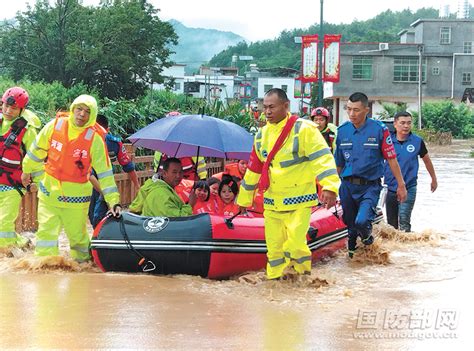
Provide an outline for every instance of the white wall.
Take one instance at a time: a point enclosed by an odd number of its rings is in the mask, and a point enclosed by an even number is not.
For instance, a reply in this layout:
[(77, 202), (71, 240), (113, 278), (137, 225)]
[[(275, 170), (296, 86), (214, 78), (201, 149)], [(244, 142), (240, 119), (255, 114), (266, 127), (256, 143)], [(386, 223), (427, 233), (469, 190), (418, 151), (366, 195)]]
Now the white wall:
[[(212, 76), (198, 75), (184, 77), (184, 82), (198, 82), (202, 83), (200, 88), (200, 92), (192, 95), (200, 98), (206, 98), (206, 84), (211, 87), (218, 87), (222, 90), (219, 99), (224, 102), (234, 97), (234, 76), (226, 76), (216, 75)], [(212, 93), (211, 96), (212, 99)]]
[[(294, 88), (295, 80), (294, 78), (280, 77), (259, 77), (258, 80), (258, 98), (263, 99), (266, 91), (265, 86), (267, 85), (272, 87), (270, 88), (278, 88), (282, 89), (282, 86), (287, 85), (286, 93), (290, 101), (290, 111), (293, 113), (299, 113), (300, 109), (301, 99), (294, 97)], [(310, 99), (302, 99), (309, 104)]]
[[(175, 85), (172, 90), (175, 93), (180, 94), (184, 94), (184, 87), (185, 65), (178, 64), (167, 68), (164, 68), (161, 74), (162, 76), (167, 77), (174, 78)], [(158, 90), (164, 90), (165, 88), (164, 84), (153, 84), (153, 89)]]

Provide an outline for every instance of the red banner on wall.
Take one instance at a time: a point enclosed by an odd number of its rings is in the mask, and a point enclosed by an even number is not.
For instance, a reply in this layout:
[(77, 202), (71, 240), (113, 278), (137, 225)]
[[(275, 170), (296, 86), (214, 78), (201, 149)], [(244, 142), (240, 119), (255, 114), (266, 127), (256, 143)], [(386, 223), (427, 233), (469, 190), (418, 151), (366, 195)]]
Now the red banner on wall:
[(302, 36), (302, 71), (301, 82), (316, 82), (318, 79), (318, 35), (309, 35), (305, 36)]
[(340, 45), (341, 35), (336, 35), (328, 34), (324, 36), (324, 59), (323, 80), (326, 82), (340, 82)]

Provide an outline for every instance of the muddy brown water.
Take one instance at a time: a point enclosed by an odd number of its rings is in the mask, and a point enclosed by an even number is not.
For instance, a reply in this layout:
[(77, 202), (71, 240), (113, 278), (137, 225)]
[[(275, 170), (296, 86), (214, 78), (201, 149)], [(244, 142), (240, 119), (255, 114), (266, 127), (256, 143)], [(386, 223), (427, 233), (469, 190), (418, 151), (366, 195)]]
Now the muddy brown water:
[[(474, 141), (455, 141), (451, 147), (430, 148), (440, 187), (432, 195), (429, 190), (430, 177), (421, 163), (417, 200), (412, 222), (415, 233), (408, 235), (396, 231), (385, 225), (376, 226), (377, 240), (372, 248), (359, 252), (351, 262), (343, 251), (324, 261), (314, 263), (312, 275), (303, 281), (293, 277), (281, 282), (266, 282), (263, 272), (252, 273), (226, 281), (211, 281), (197, 277), (179, 276), (162, 277), (101, 272), (91, 264), (76, 264), (68, 259), (38, 260), (33, 257), (32, 250), (0, 252), (0, 349), (79, 349), (158, 349), (291, 350), (314, 349), (322, 350), (439, 349), (472, 349), (474, 313), (472, 301), (472, 281), (474, 268), (473, 207), (471, 203), (474, 196), (474, 159), (468, 157)], [(63, 249), (68, 244), (62, 239)]]

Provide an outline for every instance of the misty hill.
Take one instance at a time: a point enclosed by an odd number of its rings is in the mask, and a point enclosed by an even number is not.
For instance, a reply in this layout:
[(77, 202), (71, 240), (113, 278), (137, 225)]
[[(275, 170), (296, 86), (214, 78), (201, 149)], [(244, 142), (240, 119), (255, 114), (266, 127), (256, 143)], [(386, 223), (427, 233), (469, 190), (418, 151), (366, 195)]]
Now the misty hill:
[(245, 38), (231, 32), (211, 29), (195, 28), (187, 27), (178, 21), (174, 20), (168, 21), (173, 27), (179, 38), (179, 44), (173, 48), (174, 53), (170, 59), (178, 63), (184, 63), (187, 65), (186, 70), (187, 73), (195, 72), (201, 64), (208, 62), (214, 55), (224, 50), (229, 46), (235, 45), (241, 42), (245, 42)]
[[(277, 67), (279, 66), (292, 68), (300, 70), (301, 64), (301, 56), (300, 45), (294, 43), (294, 37), (304, 35), (319, 33), (319, 24), (317, 23), (305, 29), (295, 29), (281, 32), (277, 39), (260, 41), (249, 44), (242, 42), (228, 48), (218, 54), (211, 59), (209, 63), (212, 66), (226, 66), (230, 65), (233, 54), (242, 55), (249, 55), (254, 57), (254, 62), (261, 68)], [(411, 23), (420, 18), (428, 19), (433, 18), (438, 18), (438, 11), (433, 8), (423, 8), (413, 12), (408, 9), (402, 11), (396, 12), (389, 10), (383, 12), (371, 19), (364, 21), (355, 21), (349, 24), (338, 24), (324, 23), (324, 33), (331, 34), (342, 34), (342, 42), (399, 42), (398, 32), (409, 27)], [(241, 68), (242, 62), (238, 62), (239, 69)]]

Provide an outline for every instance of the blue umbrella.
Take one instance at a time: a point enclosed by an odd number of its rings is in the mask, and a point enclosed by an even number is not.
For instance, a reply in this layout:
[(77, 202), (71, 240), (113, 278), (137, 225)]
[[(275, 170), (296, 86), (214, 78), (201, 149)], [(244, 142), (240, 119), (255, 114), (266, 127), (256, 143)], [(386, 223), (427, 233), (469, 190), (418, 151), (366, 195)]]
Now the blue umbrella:
[(156, 121), (133, 134), (129, 139), (134, 145), (160, 151), (170, 156), (179, 157), (202, 156), (249, 160), (253, 142), (253, 136), (243, 128), (231, 122), (205, 115), (182, 115), (180, 116), (167, 117)]

